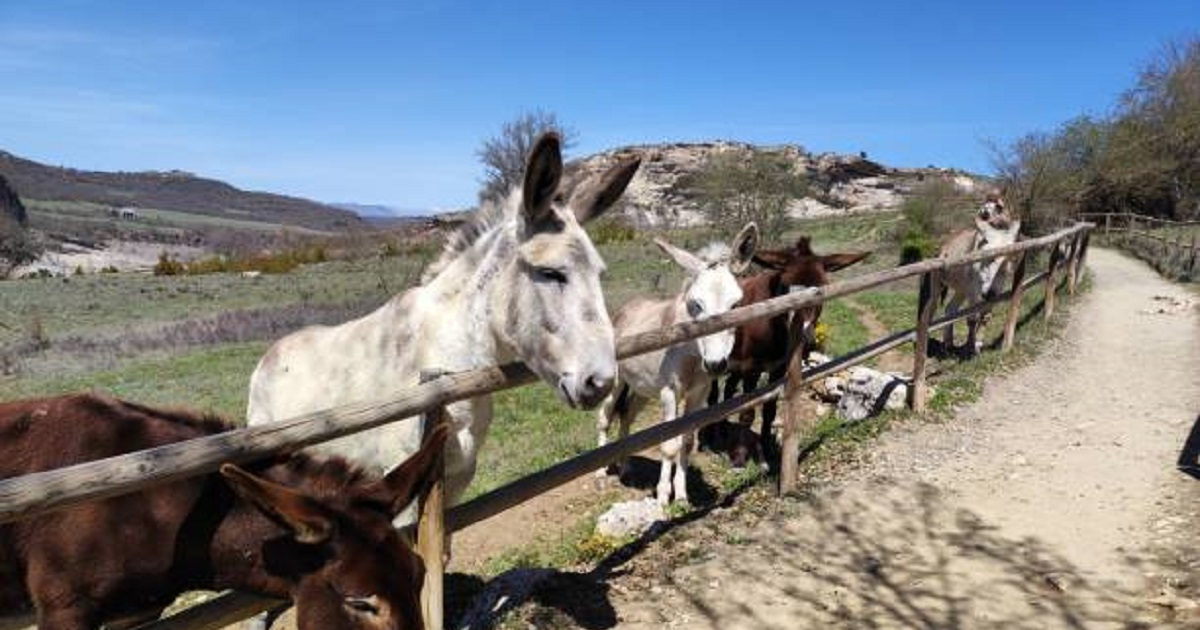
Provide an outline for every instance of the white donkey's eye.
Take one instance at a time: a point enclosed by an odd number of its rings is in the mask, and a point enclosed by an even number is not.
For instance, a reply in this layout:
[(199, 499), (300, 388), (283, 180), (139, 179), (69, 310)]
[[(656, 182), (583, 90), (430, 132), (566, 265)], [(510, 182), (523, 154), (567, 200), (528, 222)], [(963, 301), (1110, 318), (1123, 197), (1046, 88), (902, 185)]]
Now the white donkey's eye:
[(695, 318), (701, 316), (704, 312), (703, 304), (698, 299), (689, 299), (686, 305), (688, 313), (691, 317)]
[(568, 280), (566, 274), (562, 270), (546, 267), (538, 267), (535, 272), (538, 278), (542, 280), (553, 282), (561, 284), (566, 284)]

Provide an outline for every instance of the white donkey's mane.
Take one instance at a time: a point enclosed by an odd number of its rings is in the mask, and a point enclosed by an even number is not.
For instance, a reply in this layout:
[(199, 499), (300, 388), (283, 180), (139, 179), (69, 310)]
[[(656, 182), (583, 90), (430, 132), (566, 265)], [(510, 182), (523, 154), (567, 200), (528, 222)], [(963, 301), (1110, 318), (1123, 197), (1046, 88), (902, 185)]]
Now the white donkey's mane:
[(722, 242), (711, 242), (696, 252), (695, 255), (703, 261), (707, 265), (721, 264), (722, 263), (728, 264), (732, 259), (733, 252), (729, 244)]
[(486, 234), (516, 218), (522, 194), (522, 187), (517, 187), (504, 199), (491, 199), (484, 201), (473, 214), (446, 237), (441, 255), (422, 272), (420, 283), (425, 284), (436, 277), (464, 252), (468, 250)]

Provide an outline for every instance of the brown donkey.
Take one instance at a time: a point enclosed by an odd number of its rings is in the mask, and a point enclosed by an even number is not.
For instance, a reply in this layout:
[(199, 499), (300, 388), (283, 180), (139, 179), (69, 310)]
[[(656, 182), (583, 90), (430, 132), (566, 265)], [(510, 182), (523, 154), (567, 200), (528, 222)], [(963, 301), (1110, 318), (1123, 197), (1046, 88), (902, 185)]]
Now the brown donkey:
[[(421, 561), (391, 526), (393, 516), (430, 486), (440, 468), (447, 429), (441, 428), (430, 436), (423, 449), (384, 478), (369, 479), (342, 461), (297, 456), (260, 462), (246, 470), (226, 464), (221, 471), (112, 498), (84, 503), (0, 526), (0, 627), (35, 613), (39, 630), (90, 630), (104, 623), (135, 621), (156, 615), (182, 591), (197, 589), (234, 589), (294, 600), (300, 630), (403, 630), (423, 628), (418, 599), (425, 571)], [(185, 412), (160, 410), (97, 395), (82, 394), (0, 404), (0, 478), (9, 478), (223, 432), (230, 428), (218, 419)]]
[[(791, 248), (757, 251), (753, 260), (768, 269), (739, 281), (743, 291), (743, 297), (738, 306), (749, 305), (786, 294), (794, 287), (815, 287), (827, 284), (829, 274), (856, 263), (869, 256), (871, 252), (861, 252), (818, 255), (814, 253), (808, 236), (801, 236)], [(768, 373), (772, 382), (782, 378), (786, 371), (788, 340), (789, 315), (785, 314), (752, 321), (737, 328), (724, 389), (724, 399), (731, 398), (741, 388), (744, 393), (755, 389), (762, 373)], [(734, 467), (742, 467), (751, 458), (773, 461), (777, 456), (777, 449), (771, 429), (777, 410), (776, 402), (772, 401), (762, 406), (762, 424), (757, 444), (749, 427), (754, 421), (754, 410), (744, 411), (737, 426), (722, 422), (702, 429), (699, 437), (701, 446), (727, 452)], [(804, 319), (803, 352), (811, 351), (815, 327), (821, 312), (821, 305), (795, 312)], [(721, 394), (715, 380), (709, 392), (709, 404), (716, 404)]]

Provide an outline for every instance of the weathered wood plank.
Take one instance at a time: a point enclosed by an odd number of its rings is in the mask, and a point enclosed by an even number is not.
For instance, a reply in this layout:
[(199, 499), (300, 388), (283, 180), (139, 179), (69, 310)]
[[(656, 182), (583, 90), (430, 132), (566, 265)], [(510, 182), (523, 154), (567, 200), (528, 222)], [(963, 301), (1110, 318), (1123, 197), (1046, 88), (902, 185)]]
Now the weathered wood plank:
[[(793, 491), (798, 479), (798, 463), (800, 432), (800, 427), (804, 422), (804, 414), (810, 411), (804, 401), (805, 383), (803, 360), (803, 319), (793, 314), (789, 327), (789, 351), (783, 399), (783, 418), (781, 446), (781, 459), (778, 483), (778, 494), (783, 495)], [(762, 430), (766, 431), (770, 429), (764, 426)]]
[[(443, 471), (421, 500), (421, 508), (417, 523), (416, 552), (425, 565), (425, 575), (420, 597), (423, 620), (426, 630), (444, 630), (444, 597), (445, 547), (446, 533), (444, 525), (445, 509), (444, 480), (444, 463)], [(423, 417), (423, 436), (429, 436), (439, 426), (448, 421), (445, 407), (437, 406), (427, 411)], [(421, 372), (420, 381), (425, 383), (444, 375), (440, 372)]]
[(1023, 284), (1027, 266), (1028, 253), (1022, 253), (1014, 270), (1013, 274), (1011, 294), (1005, 324), (1001, 349), (1002, 353), (1006, 353), (1012, 350), (1015, 337), (1016, 326), (1019, 318), (1021, 302), (1023, 298), (1024, 290)]
[(918, 413), (923, 413), (926, 407), (927, 390), (925, 368), (927, 360), (931, 320), (940, 302), (942, 275), (941, 270), (933, 270), (926, 275), (922, 281), (915, 331), (912, 380), (912, 385), (909, 391), (911, 408)]

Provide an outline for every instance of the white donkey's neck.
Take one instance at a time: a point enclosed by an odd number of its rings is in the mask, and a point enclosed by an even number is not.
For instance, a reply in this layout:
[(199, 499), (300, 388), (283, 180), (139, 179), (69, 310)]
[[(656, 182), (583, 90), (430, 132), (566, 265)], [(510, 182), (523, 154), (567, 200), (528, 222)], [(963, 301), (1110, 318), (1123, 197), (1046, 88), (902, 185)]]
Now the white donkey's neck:
[(510, 361), (515, 354), (502, 335), (509, 305), (500, 297), (504, 295), (503, 284), (509, 279), (515, 254), (515, 241), (511, 224), (501, 224), (484, 234), (467, 250), (460, 254), (436, 276), (419, 289), (421, 310), (428, 323), (420, 328), (429, 338), (421, 341), (424, 356), (418, 358), (422, 369), (433, 368), (454, 371), (473, 369)]

